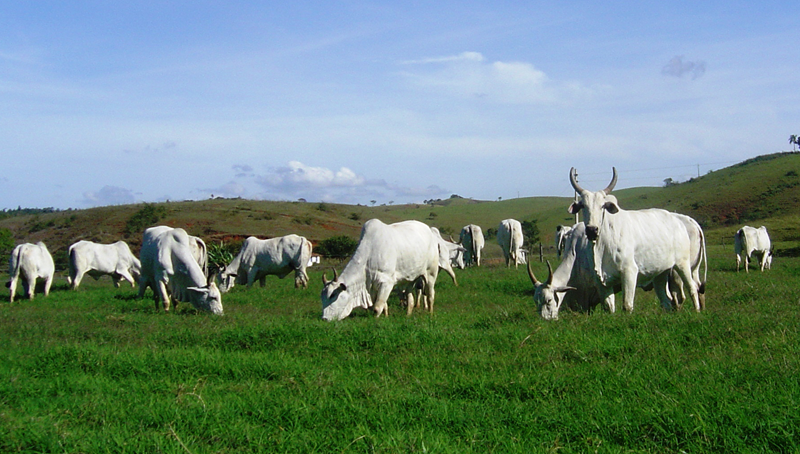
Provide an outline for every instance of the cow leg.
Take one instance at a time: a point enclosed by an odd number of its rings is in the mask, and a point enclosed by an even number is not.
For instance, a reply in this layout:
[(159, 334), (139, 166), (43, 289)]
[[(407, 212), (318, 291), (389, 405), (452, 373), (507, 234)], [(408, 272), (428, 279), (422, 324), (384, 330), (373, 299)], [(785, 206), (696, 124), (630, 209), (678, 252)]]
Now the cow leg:
[[(162, 304), (163, 308), (165, 312), (169, 312), (170, 304), (170, 296), (167, 290), (165, 282), (162, 280), (158, 280), (158, 297)], [(156, 308), (158, 311), (158, 299), (156, 302)]]
[(737, 272), (739, 272), (740, 268), (741, 261), (741, 257), (740, 254), (737, 254), (736, 256), (737, 268)]
[(388, 317), (388, 300), (391, 294), (392, 286), (383, 284), (377, 293), (375, 301), (374, 309), (376, 313), (376, 318), (381, 316), (383, 314)]
[(413, 292), (409, 291), (405, 294), (406, 305), (407, 309), (407, 316), (409, 316), (413, 313), (414, 305), (415, 305), (414, 296)]
[(614, 313), (615, 311), (615, 294), (611, 291), (604, 299), (604, 304), (607, 309), (610, 313)]
[(697, 285), (696, 287), (695, 283), (692, 278), (692, 273), (688, 263), (686, 263), (677, 265), (675, 268), (684, 284), (684, 289), (688, 288), (690, 296), (695, 308), (698, 313), (701, 309), (701, 305), (699, 299)]
[(653, 283), (655, 292), (662, 306), (665, 311), (671, 311), (676, 308), (676, 301), (675, 303), (667, 292), (668, 286), (668, 277), (671, 271), (666, 271), (654, 279)]
[(85, 271), (78, 270), (75, 274), (75, 276), (71, 279), (72, 281), (72, 289), (76, 291), (80, 284), (85, 273)]
[(22, 283), (24, 294), (26, 296), (31, 300), (33, 300), (35, 291), (35, 282), (36, 284), (35, 278), (31, 279), (27, 276), (23, 276)]
[(428, 276), (424, 278), (424, 286), (423, 290), (425, 294), (426, 299), (429, 304), (429, 311), (432, 315), (434, 308), (434, 304), (435, 290), (434, 286), (435, 280), (435, 276), (433, 277)]
[(118, 274), (115, 273), (111, 275), (112, 282), (115, 288), (119, 288), (120, 286), (120, 282), (121, 276)]
[(746, 273), (749, 273), (749, 255), (745, 255), (744, 260), (744, 266)]
[(638, 270), (623, 272), (622, 279), (623, 301), (623, 308), (625, 311), (632, 312), (634, 307), (634, 300), (637, 280)]
[(12, 276), (8, 284), (8, 285), (10, 292), (10, 303), (13, 303), (14, 301), (18, 279), (12, 275)]
[(53, 276), (51, 273), (51, 275), (47, 277), (45, 281), (44, 292), (44, 296), (48, 296), (50, 291), (51, 286), (53, 281)]
[(135, 280), (132, 276), (131, 274), (126, 271), (122, 271), (118, 273), (119, 275), (130, 283), (132, 288), (136, 287), (135, 286)]

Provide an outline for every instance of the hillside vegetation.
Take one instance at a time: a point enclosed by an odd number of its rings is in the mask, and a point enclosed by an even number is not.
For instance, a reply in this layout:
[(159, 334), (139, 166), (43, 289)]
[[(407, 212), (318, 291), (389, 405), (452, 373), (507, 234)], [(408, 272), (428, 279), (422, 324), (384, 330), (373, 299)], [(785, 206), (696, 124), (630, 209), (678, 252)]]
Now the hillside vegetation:
[[(557, 224), (571, 224), (575, 219), (565, 211), (572, 199), (564, 197), (540, 197), (493, 201), (481, 201), (454, 196), (449, 199), (429, 203), (375, 207), (309, 202), (284, 202), (225, 199), (126, 205), (20, 215), (0, 220), (0, 227), (10, 228), (16, 243), (44, 241), (56, 256), (74, 242), (82, 239), (108, 243), (124, 238), (137, 253), (141, 240), (141, 231), (148, 225), (163, 224), (183, 228), (209, 242), (236, 241), (252, 235), (264, 238), (294, 233), (307, 237), (314, 243), (340, 234), (356, 238), (364, 221), (375, 217), (387, 222), (415, 219), (440, 228), (443, 233), (456, 237), (462, 226), (471, 223), (478, 224), (485, 230), (495, 228), (502, 219), (536, 220), (541, 232), (541, 240), (547, 248), (553, 241), (553, 232)], [(795, 209), (800, 199), (800, 153), (778, 153), (754, 158), (683, 183), (660, 188), (631, 188), (614, 192), (623, 208), (634, 209), (656, 207), (691, 215), (705, 228), (709, 242), (729, 242), (735, 231), (743, 224), (766, 225), (775, 241), (789, 251), (800, 238), (796, 227), (800, 221)], [(142, 211), (156, 212), (150, 223), (141, 223)], [(487, 241), (490, 256), (494, 241)], [(620, 182), (625, 182), (626, 174), (620, 173)]]

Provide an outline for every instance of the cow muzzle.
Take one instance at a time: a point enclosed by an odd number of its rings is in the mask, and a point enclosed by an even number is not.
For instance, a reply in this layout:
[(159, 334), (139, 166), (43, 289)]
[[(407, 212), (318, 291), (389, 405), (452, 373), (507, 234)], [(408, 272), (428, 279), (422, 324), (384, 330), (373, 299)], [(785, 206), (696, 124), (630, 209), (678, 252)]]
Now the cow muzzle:
[(599, 235), (599, 228), (596, 226), (586, 226), (585, 231), (587, 238), (591, 241), (596, 241)]

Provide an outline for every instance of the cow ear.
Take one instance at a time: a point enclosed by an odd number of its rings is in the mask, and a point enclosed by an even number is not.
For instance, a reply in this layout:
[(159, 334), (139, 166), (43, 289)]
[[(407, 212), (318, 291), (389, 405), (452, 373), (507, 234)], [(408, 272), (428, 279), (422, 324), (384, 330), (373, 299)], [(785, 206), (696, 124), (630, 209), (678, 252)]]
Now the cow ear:
[(556, 292), (564, 292), (578, 290), (574, 287), (566, 286), (561, 286), (563, 287), (558, 287), (553, 290)]
[(190, 291), (203, 294), (208, 293), (208, 288), (192, 287), (187, 287), (187, 290)]
[(578, 214), (584, 206), (582, 202), (573, 202), (568, 208), (568, 212), (571, 214)]
[(603, 206), (603, 208), (607, 211), (612, 214), (617, 214), (615, 213), (619, 212), (619, 208), (615, 203), (611, 202), (606, 202)]

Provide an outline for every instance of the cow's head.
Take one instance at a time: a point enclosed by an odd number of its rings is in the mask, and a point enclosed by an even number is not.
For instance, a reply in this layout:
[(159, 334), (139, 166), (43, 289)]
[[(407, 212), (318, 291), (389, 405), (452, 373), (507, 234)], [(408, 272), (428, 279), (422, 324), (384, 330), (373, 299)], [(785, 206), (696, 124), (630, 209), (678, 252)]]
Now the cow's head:
[(465, 257), (468, 250), (462, 246), (459, 246), (451, 251), (451, 266), (460, 269), (465, 269), (466, 265)]
[(206, 311), (216, 315), (223, 315), (223, 308), (221, 300), (221, 294), (217, 286), (214, 282), (212, 282), (204, 287), (188, 287), (187, 290), (189, 293), (191, 302), (197, 309)]
[(570, 181), (573, 187), (579, 196), (580, 200), (571, 204), (568, 210), (571, 214), (575, 214), (582, 213), (586, 227), (586, 236), (591, 241), (596, 241), (599, 235), (599, 229), (604, 217), (606, 213), (615, 214), (620, 210), (616, 197), (610, 194), (617, 182), (617, 176), (616, 169), (612, 167), (613, 173), (612, 180), (606, 188), (601, 191), (593, 192), (584, 189), (577, 183), (575, 167), (570, 169)]
[(225, 293), (231, 290), (234, 286), (238, 277), (238, 270), (229, 266), (231, 265), (225, 266), (224, 264), (219, 267), (219, 271), (216, 278), (217, 283), (221, 292)]
[(545, 320), (557, 320), (560, 307), (563, 302), (565, 292), (575, 290), (575, 288), (566, 286), (564, 287), (552, 287), (552, 280), (553, 275), (551, 266), (549, 261), (547, 261), (548, 269), (548, 279), (543, 283), (537, 280), (528, 261), (527, 268), (529, 277), (534, 286), (534, 301), (537, 306), (537, 310)]
[(131, 274), (135, 281), (139, 280), (141, 276), (141, 269), (142, 269), (140, 260), (136, 257), (132, 257), (133, 259), (129, 269), (130, 274)]
[(334, 268), (334, 276), (333, 280), (328, 280), (324, 272), (322, 277), (323, 287), (321, 294), (322, 312), (322, 319), (326, 321), (341, 320), (347, 317), (353, 309), (352, 299), (345, 283), (339, 281), (337, 272)]

